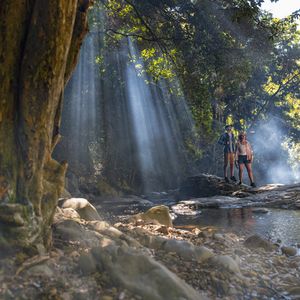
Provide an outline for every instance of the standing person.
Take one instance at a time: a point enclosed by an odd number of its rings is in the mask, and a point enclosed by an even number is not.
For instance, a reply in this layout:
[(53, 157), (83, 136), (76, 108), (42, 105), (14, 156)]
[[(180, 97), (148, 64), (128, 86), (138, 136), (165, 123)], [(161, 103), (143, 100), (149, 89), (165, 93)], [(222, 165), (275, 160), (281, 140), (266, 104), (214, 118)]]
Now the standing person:
[(247, 141), (245, 132), (240, 132), (238, 136), (238, 140), (236, 145), (235, 160), (237, 161), (239, 169), (239, 184), (242, 184), (243, 174), (244, 165), (245, 165), (250, 181), (250, 183), (252, 187), (256, 187), (255, 183), (254, 182), (252, 169), (253, 155), (253, 151), (251, 146), (249, 142)]
[(224, 146), (224, 177), (226, 182), (230, 182), (227, 176), (228, 162), (230, 166), (230, 179), (233, 181), (237, 181), (234, 175), (234, 168), (235, 148), (235, 140), (234, 135), (232, 132), (232, 125), (227, 125), (226, 124), (225, 129), (226, 132), (221, 135), (218, 141), (218, 143)]

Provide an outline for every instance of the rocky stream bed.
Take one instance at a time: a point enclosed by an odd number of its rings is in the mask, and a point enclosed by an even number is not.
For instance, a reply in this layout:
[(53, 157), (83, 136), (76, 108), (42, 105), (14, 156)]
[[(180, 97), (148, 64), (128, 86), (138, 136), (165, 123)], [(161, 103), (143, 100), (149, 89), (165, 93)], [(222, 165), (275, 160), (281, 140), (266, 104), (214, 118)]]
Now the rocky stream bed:
[(176, 225), (175, 215), (195, 215), (200, 207), (221, 207), (227, 205), (268, 208), (272, 206), (298, 210), (299, 206), (300, 185), (268, 186), (252, 190), (247, 187), (237, 188), (231, 184), (231, 189), (219, 179), (206, 176), (206, 180), (213, 180), (221, 185), (218, 195), (184, 196), (182, 190), (171, 193), (156, 193), (143, 197), (110, 198), (92, 199), (94, 206), (88, 201), (81, 198), (61, 199), (57, 208), (53, 225), (53, 247), (48, 254), (41, 247), (39, 255), (32, 257), (21, 252), (13, 256), (6, 256), (0, 260), (0, 299), (100, 299), (104, 300), (125, 299), (162, 299), (198, 299), (300, 299), (300, 257), (297, 253), (297, 246), (283, 245), (278, 241), (270, 241), (258, 235), (247, 235), (212, 226)]

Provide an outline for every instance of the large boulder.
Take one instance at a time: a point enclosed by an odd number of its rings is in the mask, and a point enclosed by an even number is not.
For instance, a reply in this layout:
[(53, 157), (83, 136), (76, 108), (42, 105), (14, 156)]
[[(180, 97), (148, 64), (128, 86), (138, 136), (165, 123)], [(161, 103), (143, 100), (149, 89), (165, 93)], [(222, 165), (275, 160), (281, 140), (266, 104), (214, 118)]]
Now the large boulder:
[(120, 283), (123, 287), (147, 300), (166, 300), (164, 299), (180, 300), (184, 299), (189, 300), (198, 300), (205, 299), (197, 291), (187, 284), (164, 266), (151, 258), (129, 248), (123, 247), (108, 246), (108, 247), (99, 248), (92, 248), (92, 253), (96, 260), (99, 270), (106, 269), (114, 280)]
[(152, 223), (152, 222), (167, 226), (168, 227), (173, 227), (172, 219), (171, 218), (168, 207), (164, 205), (158, 205), (160, 206), (155, 206), (151, 208), (144, 213), (138, 214), (134, 216), (133, 217), (134, 220), (139, 220), (139, 219), (147, 223)]
[(244, 191), (239, 193), (239, 197), (244, 197), (249, 195), (248, 192), (249, 188), (245, 186), (242, 187), (238, 185), (230, 183), (226, 183), (223, 178), (218, 177), (213, 175), (205, 174), (199, 174), (199, 175), (188, 177), (181, 185), (179, 189), (178, 198), (181, 199), (194, 198), (205, 197), (209, 197), (219, 195), (232, 195), (234, 192), (243, 190)]
[(65, 220), (58, 223), (53, 226), (54, 234), (61, 239), (67, 241), (71, 240), (76, 241), (80, 241), (84, 239), (85, 233), (85, 231), (83, 227), (77, 222), (73, 220)]
[(76, 242), (82, 246), (87, 247), (93, 247), (103, 242), (106, 238), (102, 235), (95, 231), (88, 230), (81, 224), (71, 219), (66, 219), (53, 225), (53, 232), (55, 241), (59, 243), (63, 243), (63, 245), (68, 242), (73, 241), (71, 242)]
[(70, 198), (63, 202), (62, 207), (63, 209), (70, 208), (74, 209), (79, 214), (82, 219), (89, 221), (97, 220), (101, 220), (101, 218), (98, 213), (96, 209), (87, 199), (81, 198)]

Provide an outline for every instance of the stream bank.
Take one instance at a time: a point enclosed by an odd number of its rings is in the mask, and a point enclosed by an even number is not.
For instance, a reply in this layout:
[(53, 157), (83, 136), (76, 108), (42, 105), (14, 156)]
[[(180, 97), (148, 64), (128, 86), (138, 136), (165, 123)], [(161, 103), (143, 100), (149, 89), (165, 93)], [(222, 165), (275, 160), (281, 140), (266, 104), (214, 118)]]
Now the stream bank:
[[(47, 254), (41, 249), (39, 256), (31, 257), (22, 252), (13, 257), (8, 257), (0, 259), (0, 299), (100, 299), (104, 300), (179, 299), (300, 299), (300, 258), (295, 247), (286, 247), (257, 235), (247, 235), (242, 232), (232, 232), (229, 228), (205, 225), (179, 224), (174, 216), (177, 207), (177, 215), (195, 217), (205, 217), (204, 211), (197, 213), (200, 208), (185, 202), (194, 200), (176, 200), (178, 193), (174, 191), (170, 193), (154, 193), (143, 198), (135, 196), (119, 198), (115, 197), (93, 200), (98, 210), (87, 200), (78, 198), (62, 199), (57, 207), (53, 227), (53, 246), (51, 252)], [(278, 195), (285, 190), (282, 186), (270, 189), (265, 188), (267, 195)], [(284, 191), (290, 195), (286, 201), (291, 203), (291, 193), (296, 193), (297, 187), (289, 187)], [(197, 204), (207, 205), (208, 197), (205, 201), (198, 198)], [(253, 195), (262, 197), (263, 192), (258, 189)], [(210, 197), (213, 203), (222, 203), (215, 197)], [(174, 210), (169, 213), (168, 207), (160, 203), (168, 204)], [(239, 194), (246, 193), (240, 190)], [(142, 211), (148, 211), (145, 215)]]

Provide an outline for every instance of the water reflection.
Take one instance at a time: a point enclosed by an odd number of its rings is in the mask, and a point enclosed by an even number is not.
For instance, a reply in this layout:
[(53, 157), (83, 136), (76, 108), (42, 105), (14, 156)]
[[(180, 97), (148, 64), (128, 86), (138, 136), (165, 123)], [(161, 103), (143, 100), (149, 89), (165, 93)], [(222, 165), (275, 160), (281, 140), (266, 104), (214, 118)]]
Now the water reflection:
[(284, 245), (294, 245), (300, 242), (300, 211), (296, 211), (276, 209), (270, 209), (269, 213), (263, 214), (255, 213), (252, 208), (229, 208), (227, 209), (203, 209), (201, 215), (195, 219), (191, 219), (187, 217), (181, 217), (175, 222), (182, 224), (205, 226), (213, 226), (228, 229), (239, 234), (244, 234), (248, 235), (256, 233), (261, 235), (274, 241), (281, 240)]

